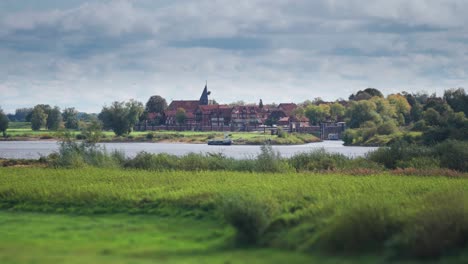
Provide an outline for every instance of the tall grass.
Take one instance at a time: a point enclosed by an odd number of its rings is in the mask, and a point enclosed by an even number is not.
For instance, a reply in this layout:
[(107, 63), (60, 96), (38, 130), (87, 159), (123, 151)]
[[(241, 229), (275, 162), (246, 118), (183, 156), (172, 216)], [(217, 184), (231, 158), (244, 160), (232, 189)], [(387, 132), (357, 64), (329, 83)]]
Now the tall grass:
[(186, 216), (209, 217), (231, 225), (236, 231), (235, 239), (237, 246), (255, 246), (278, 247), (284, 249), (327, 252), (334, 254), (392, 254), (398, 257), (413, 257), (434, 258), (442, 256), (460, 254), (467, 248), (468, 212), (467, 204), (468, 180), (463, 178), (398, 176), (387, 174), (357, 177), (340, 174), (300, 173), (293, 172), (277, 173), (262, 173), (215, 171), (211, 172), (175, 171), (158, 172), (137, 170), (100, 169), (90, 167), (78, 169), (20, 168), (0, 168), (0, 209), (51, 212), (65, 212), (85, 214), (102, 213), (158, 214), (163, 215), (180, 214)]

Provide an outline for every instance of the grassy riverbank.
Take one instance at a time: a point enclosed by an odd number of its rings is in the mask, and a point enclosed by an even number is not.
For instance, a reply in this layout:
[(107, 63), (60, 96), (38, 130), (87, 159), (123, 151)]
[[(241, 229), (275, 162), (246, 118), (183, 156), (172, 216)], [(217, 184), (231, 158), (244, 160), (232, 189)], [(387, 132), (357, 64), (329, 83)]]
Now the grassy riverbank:
[[(255, 173), (219, 171), (213, 172), (155, 172), (130, 170), (86, 168), (78, 170), (35, 168), (0, 168), (0, 218), (2, 235), (0, 239), (0, 260), (6, 260), (10, 263), (21, 263), (25, 261), (54, 262), (73, 262), (78, 254), (89, 262), (118, 263), (159, 261), (163, 263), (283, 263), (286, 259), (291, 263), (374, 263), (393, 260), (398, 262), (417, 263), (421, 259), (432, 259), (442, 263), (462, 263), (467, 260), (468, 210), (467, 205), (468, 181), (465, 174), (452, 178), (437, 176), (396, 176), (385, 172), (366, 176), (339, 174), (295, 173)], [(26, 247), (30, 248), (30, 254), (15, 254)]]
[[(127, 136), (121, 137), (117, 137), (112, 131), (103, 131), (100, 142), (158, 142), (179, 143), (206, 144), (208, 140), (216, 138), (223, 138), (225, 133), (219, 132), (207, 132), (185, 131), (159, 131), (155, 132), (147, 131), (142, 132), (136, 131)], [(283, 136), (271, 135), (269, 131), (264, 132), (228, 132), (235, 145), (260, 145), (266, 142), (275, 145), (286, 145), (303, 144), (315, 142), (319, 142), (321, 140), (314, 135), (306, 134), (284, 134)], [(60, 140), (61, 133), (56, 131), (50, 131), (46, 130), (34, 131), (29, 128), (25, 128), (21, 126), (15, 126), (7, 130), (8, 138), (0, 138), (0, 140), (17, 141), (48, 140)], [(71, 134), (77, 139), (85, 139), (80, 131), (71, 131)]]

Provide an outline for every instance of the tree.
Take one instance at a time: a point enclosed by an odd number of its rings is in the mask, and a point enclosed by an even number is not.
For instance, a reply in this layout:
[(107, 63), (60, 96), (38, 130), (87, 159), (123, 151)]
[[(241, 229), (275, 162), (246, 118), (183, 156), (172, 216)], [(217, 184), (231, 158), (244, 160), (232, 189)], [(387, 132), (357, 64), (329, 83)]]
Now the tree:
[(179, 125), (180, 125), (184, 124), (186, 119), (186, 113), (185, 109), (181, 108), (178, 108), (176, 112), (176, 117), (175, 115), (176, 121)]
[[(21, 122), (30, 121), (31, 114), (33, 109), (31, 108), (20, 108), (15, 110), (15, 119), (17, 122)], [(29, 115), (29, 121), (27, 118)]]
[(134, 100), (131, 100), (127, 102), (113, 102), (110, 107), (104, 106), (101, 112), (98, 117), (103, 123), (105, 129), (109, 129), (113, 130), (116, 135), (120, 136), (131, 133), (135, 124), (137, 123), (140, 117), (144, 111), (144, 107), (142, 103)]
[(389, 102), (395, 107), (395, 110), (400, 120), (399, 121), (399, 125), (403, 125), (406, 123), (406, 119), (408, 122), (410, 118), (410, 114), (411, 106), (408, 101), (403, 95), (397, 94), (392, 94), (387, 97)]
[(9, 124), (9, 120), (1, 108), (0, 109), (0, 132), (2, 132), (3, 136), (6, 137), (6, 131), (8, 128)]
[(424, 112), (423, 117), (426, 123), (431, 126), (436, 126), (440, 124), (441, 118), (439, 112), (438, 112), (432, 108), (429, 108)]
[(357, 128), (366, 121), (370, 121), (376, 124), (380, 124), (382, 121), (382, 117), (376, 112), (377, 108), (376, 104), (371, 101), (363, 100), (365, 101), (353, 101), (348, 108), (346, 114), (349, 121), (349, 128)]
[(262, 109), (263, 109), (264, 106), (263, 103), (262, 99), (260, 99), (259, 104), (259, 108)]
[(62, 115), (59, 107), (57, 106), (56, 106), (50, 110), (46, 121), (46, 126), (48, 130), (57, 130), (60, 128), (62, 121)]
[(353, 94), (349, 96), (349, 100), (359, 101), (362, 100), (368, 100), (373, 97), (379, 97), (383, 98), (383, 94), (378, 90), (374, 88), (366, 88), (368, 89), (358, 91), (356, 94)]
[(345, 107), (339, 103), (337, 102), (336, 102), (330, 105), (330, 115), (332, 120), (336, 122), (342, 119), (345, 114)]
[(327, 114), (324, 108), (316, 105), (314, 105), (313, 104), (308, 106), (307, 107), (305, 111), (305, 115), (309, 120), (310, 124), (315, 125), (316, 125), (324, 121), (325, 121)]
[(292, 111), (292, 116), (293, 116), (299, 119), (304, 117), (305, 115), (305, 108), (301, 106), (298, 106), (297, 108)]
[(37, 131), (39, 130), (46, 125), (47, 118), (47, 114), (44, 110), (44, 108), (40, 105), (36, 105), (33, 109), (32, 113), (31, 114), (31, 126), (32, 130)]
[(78, 112), (75, 108), (71, 107), (72, 108), (65, 108), (62, 115), (64, 123), (66, 129), (78, 129), (79, 125), (78, 120)]
[(460, 88), (456, 89), (450, 89), (445, 91), (444, 94), (444, 99), (451, 107), (455, 112), (464, 112), (465, 116), (468, 116), (468, 95), (463, 88)]
[(149, 113), (158, 113), (162, 114), (166, 109), (168, 106), (166, 100), (162, 97), (158, 95), (154, 95), (153, 97), (152, 95), (146, 104), (145, 110)]

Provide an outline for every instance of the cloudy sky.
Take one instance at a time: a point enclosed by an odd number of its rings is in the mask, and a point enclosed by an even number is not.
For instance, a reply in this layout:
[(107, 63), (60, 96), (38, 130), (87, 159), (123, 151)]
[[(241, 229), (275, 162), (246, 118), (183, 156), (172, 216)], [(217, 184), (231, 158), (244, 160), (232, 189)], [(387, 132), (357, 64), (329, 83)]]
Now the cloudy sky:
[(0, 0), (0, 106), (9, 113), (18, 108), (43, 103), (65, 107), (73, 106), (82, 111), (99, 112), (103, 105), (132, 98), (145, 102), (152, 95), (160, 95), (168, 99), (198, 99), (206, 79), (214, 100), (224, 103), (240, 100), (256, 103), (261, 97), (264, 102), (298, 102), (319, 97), (329, 100), (343, 98), (360, 89), (375, 87), (387, 94), (404, 90), (411, 92), (425, 91), (440, 94), (447, 88), (468, 86), (468, 1), (462, 0), (313, 0), (236, 0), (199, 0), (195, 1), (173, 0), (124, 0), (102, 1), (76, 0)]

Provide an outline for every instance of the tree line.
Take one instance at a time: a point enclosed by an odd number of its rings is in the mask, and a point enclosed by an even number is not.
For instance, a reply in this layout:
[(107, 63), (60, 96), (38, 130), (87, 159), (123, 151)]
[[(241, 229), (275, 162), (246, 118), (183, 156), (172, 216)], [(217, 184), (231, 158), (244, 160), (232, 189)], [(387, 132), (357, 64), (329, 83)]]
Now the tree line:
[[(376, 137), (411, 131), (423, 132), (425, 141), (441, 141), (448, 138), (466, 140), (468, 136), (468, 122), (466, 117), (468, 113), (468, 96), (463, 88), (446, 90), (441, 98), (424, 92), (414, 93), (403, 92), (389, 95), (385, 97), (380, 91), (374, 88), (367, 88), (349, 96), (348, 100), (338, 100), (334, 102), (326, 102), (319, 98), (304, 101), (292, 112), (292, 116), (299, 118), (308, 118), (310, 125), (318, 125), (324, 122), (345, 122), (350, 129), (346, 132), (344, 140), (349, 144), (366, 142)], [(99, 114), (92, 114), (80, 113), (73, 107), (62, 110), (58, 107), (44, 104), (39, 104), (31, 108), (21, 108), (16, 110), (15, 114), (5, 115), (0, 109), (0, 131), (5, 135), (9, 120), (14, 121), (26, 121), (31, 122), (31, 129), (36, 130), (45, 129), (49, 130), (70, 129), (81, 129), (89, 122), (99, 123), (103, 129), (114, 131), (116, 135), (120, 136), (129, 134), (138, 122), (150, 119), (152, 125), (164, 124), (165, 119), (164, 112), (169, 106), (163, 97), (156, 95), (149, 98), (146, 104), (133, 100), (125, 102), (114, 102), (108, 106), (104, 106)], [(177, 109), (176, 118), (177, 123), (184, 123), (186, 118), (185, 109)], [(273, 114), (266, 123), (272, 125), (279, 120)], [(274, 107), (274, 105), (264, 105), (260, 102), (261, 107)]]

